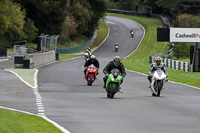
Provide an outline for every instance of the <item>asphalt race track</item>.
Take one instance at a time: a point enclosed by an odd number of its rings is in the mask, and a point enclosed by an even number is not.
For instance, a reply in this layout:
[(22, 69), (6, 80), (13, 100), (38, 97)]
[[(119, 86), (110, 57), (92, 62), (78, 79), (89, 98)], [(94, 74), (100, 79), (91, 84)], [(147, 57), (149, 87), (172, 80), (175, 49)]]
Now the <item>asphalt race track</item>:
[[(4, 70), (7, 68), (11, 68), (13, 67), (13, 53), (10, 53), (8, 54), (12, 56), (12, 58), (8, 59), (7, 57), (0, 57), (0, 109), (2, 106), (2, 108), (6, 107), (7, 108), (11, 108), (35, 114), (39, 113), (38, 112), (36, 104), (36, 100), (35, 95), (33, 92), (33, 89), (27, 86), (27, 85), (20, 81), (18, 77), (17, 77), (13, 74), (7, 71)], [(6, 58), (6, 61), (2, 61), (5, 60)]]
[[(45, 109), (45, 115), (52, 120), (56, 122), (68, 130), (72, 133), (162, 133), (200, 133), (200, 90), (194, 88), (168, 82), (162, 92), (160, 97), (152, 97), (150, 89), (147, 88), (148, 82), (146, 76), (135, 72), (127, 71), (127, 75), (124, 79), (122, 86), (121, 92), (117, 93), (114, 99), (107, 99), (106, 92), (103, 88), (103, 74), (102, 69), (110, 62), (116, 54), (123, 58), (130, 54), (136, 49), (144, 34), (143, 28), (135, 22), (127, 19), (107, 16), (105, 21), (108, 25), (110, 29), (109, 37), (107, 39), (93, 54), (96, 56), (100, 63), (100, 73), (92, 86), (87, 86), (86, 79), (85, 81), (83, 71), (84, 57), (66, 61), (62, 61), (43, 67), (39, 69), (38, 80), (39, 85), (38, 89), (41, 96), (43, 105)], [(119, 46), (119, 51), (114, 53), (114, 44), (117, 42)], [(129, 31), (134, 28), (135, 36), (131, 38)]]

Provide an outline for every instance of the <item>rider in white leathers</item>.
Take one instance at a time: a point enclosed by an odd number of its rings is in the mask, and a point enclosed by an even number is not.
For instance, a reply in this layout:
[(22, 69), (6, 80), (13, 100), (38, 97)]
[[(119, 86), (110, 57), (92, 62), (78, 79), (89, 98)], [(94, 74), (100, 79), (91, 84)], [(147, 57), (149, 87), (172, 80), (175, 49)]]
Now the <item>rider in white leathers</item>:
[(153, 72), (157, 70), (157, 69), (161, 69), (167, 76), (166, 81), (168, 81), (168, 72), (164, 63), (161, 62), (161, 58), (159, 57), (155, 57), (155, 62), (151, 64), (151, 66), (149, 70), (149, 74), (148, 79), (150, 83), (149, 84), (148, 86), (150, 89), (151, 85), (151, 81)]

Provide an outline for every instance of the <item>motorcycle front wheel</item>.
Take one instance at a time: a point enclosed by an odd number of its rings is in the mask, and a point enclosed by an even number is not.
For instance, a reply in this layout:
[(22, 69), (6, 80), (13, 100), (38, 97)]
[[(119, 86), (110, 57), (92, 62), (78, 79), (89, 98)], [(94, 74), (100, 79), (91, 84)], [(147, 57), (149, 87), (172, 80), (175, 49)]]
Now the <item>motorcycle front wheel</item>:
[(118, 88), (117, 84), (113, 83), (111, 84), (110, 93), (110, 98), (114, 98), (114, 96), (117, 91), (117, 86)]
[(89, 86), (92, 86), (93, 76), (94, 75), (90, 75), (89, 84)]
[(159, 97), (161, 92), (161, 91), (162, 87), (161, 89), (162, 85), (161, 81), (157, 81), (157, 97)]

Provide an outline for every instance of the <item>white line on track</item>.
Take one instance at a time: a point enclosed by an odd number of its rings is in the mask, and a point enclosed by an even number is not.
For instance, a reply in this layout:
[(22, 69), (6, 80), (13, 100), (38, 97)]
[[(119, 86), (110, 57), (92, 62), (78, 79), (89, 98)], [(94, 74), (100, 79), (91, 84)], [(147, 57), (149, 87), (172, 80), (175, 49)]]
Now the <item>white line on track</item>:
[(3, 59), (1, 60), (0, 61), (1, 62), (6, 61), (10, 59)]
[(42, 98), (40, 94), (39, 95), (38, 87), (37, 76), (39, 71), (38, 69), (34, 69), (36, 70), (34, 76), (34, 86), (31, 85), (20, 77), (18, 74), (12, 71), (5, 69), (5, 70), (10, 72), (14, 74), (23, 82), (28, 86), (33, 89), (33, 91), (36, 97), (36, 103), (38, 111), (37, 115), (34, 114), (29, 112), (19, 110), (10, 108), (8, 108), (0, 106), (0, 108), (13, 111), (27, 114), (32, 115), (38, 116), (43, 118), (54, 125), (55, 126), (63, 132), (66, 133), (70, 133), (69, 131), (55, 122), (51, 120), (45, 116), (45, 111), (44, 107), (42, 103)]
[(28, 112), (24, 111), (11, 108), (7, 108), (7, 107), (0, 106), (0, 109), (8, 110), (12, 111), (26, 114), (31, 115), (37, 116), (42, 118), (51, 123), (59, 129), (64, 133), (70, 133), (70, 132), (55, 122), (46, 117), (47, 116), (42, 115), (38, 115)]

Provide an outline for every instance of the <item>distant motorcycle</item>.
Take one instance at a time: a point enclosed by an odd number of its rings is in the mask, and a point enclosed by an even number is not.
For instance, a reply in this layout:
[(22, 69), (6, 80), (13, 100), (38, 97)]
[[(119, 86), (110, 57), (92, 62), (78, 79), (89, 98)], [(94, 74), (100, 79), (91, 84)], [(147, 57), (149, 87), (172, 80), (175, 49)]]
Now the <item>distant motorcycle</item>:
[(133, 31), (130, 33), (132, 38), (134, 37), (134, 32)]
[(115, 45), (115, 51), (117, 52), (119, 48), (119, 46), (117, 45)]
[(156, 96), (159, 97), (162, 90), (164, 86), (166, 78), (167, 78), (166, 74), (160, 69), (159, 69), (155, 71), (152, 76), (151, 88), (152, 92), (152, 96)]
[(97, 73), (97, 68), (92, 64), (88, 66), (86, 73), (86, 80), (88, 85), (91, 86), (93, 85), (91, 84), (95, 81)]
[(85, 61), (87, 61), (90, 57), (89, 53), (88, 52), (84, 52)]
[(121, 77), (120, 73), (118, 69), (113, 69), (112, 71), (111, 69), (111, 74), (109, 74), (106, 84), (107, 97), (110, 98), (114, 98), (115, 93), (118, 92), (122, 81), (122, 75)]

